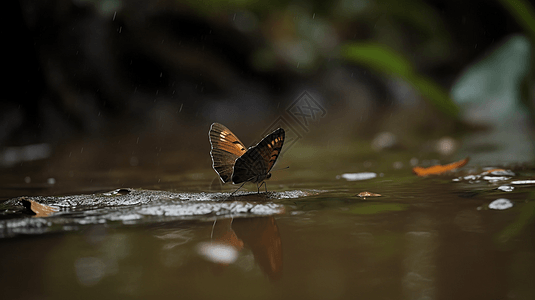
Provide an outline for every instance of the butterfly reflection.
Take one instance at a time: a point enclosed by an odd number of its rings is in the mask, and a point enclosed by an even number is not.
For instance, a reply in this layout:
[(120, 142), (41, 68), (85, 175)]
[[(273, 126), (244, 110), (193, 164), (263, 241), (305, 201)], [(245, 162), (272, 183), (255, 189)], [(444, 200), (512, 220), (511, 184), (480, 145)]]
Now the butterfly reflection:
[(245, 252), (249, 250), (252, 252), (254, 259), (262, 271), (272, 280), (278, 280), (282, 275), (283, 266), (282, 255), (282, 245), (279, 230), (273, 216), (267, 217), (245, 218), (234, 219), (230, 218), (226, 219), (218, 219), (213, 225), (210, 243), (202, 243), (204, 247), (212, 248), (214, 250), (229, 248), (233, 250), (233, 256), (231, 261), (223, 261), (219, 256), (224, 255), (223, 251), (207, 251), (201, 247), (199, 253), (203, 255), (206, 259), (215, 263), (213, 270), (215, 274), (221, 274), (228, 266), (236, 261), (238, 256), (242, 255), (242, 260)]
[(270, 172), (278, 157), (281, 151), (285, 137), (285, 129), (279, 128), (262, 139), (258, 144), (247, 149), (243, 143), (228, 128), (221, 124), (217, 123), (213, 123), (210, 128), (209, 135), (211, 146), (211, 150), (212, 166), (224, 183), (229, 182), (236, 184), (250, 182), (257, 184), (258, 192), (265, 180), (271, 177)]

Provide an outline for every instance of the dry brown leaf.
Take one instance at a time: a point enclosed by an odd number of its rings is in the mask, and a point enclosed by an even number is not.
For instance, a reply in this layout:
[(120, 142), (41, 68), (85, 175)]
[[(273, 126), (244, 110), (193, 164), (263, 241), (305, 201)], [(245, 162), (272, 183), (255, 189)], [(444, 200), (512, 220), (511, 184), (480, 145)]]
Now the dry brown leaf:
[(481, 175), (485, 175), (490, 174), (493, 172), (498, 172), (503, 171), (503, 172), (507, 171), (507, 170), (499, 168), (497, 168), (493, 169), (487, 170), (482, 173), (481, 174)]
[(35, 217), (46, 217), (58, 211), (58, 209), (53, 207), (41, 204), (31, 200), (24, 198), (20, 199), (25, 207), (35, 213)]
[(468, 156), (467, 158), (464, 159), (456, 162), (445, 165), (438, 165), (426, 168), (420, 167), (415, 167), (414, 166), (413, 171), (416, 175), (421, 176), (436, 175), (444, 173), (461, 167), (465, 165), (466, 165), (469, 160)]

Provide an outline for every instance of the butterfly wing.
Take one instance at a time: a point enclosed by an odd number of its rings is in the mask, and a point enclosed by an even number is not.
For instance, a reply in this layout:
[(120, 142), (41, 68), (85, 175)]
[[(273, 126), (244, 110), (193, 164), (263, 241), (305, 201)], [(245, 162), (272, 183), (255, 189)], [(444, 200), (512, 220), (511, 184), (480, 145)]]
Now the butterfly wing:
[(218, 174), (223, 182), (227, 182), (231, 180), (233, 172), (233, 169), (236, 159), (241, 156), (247, 151), (245, 146), (228, 128), (221, 124), (217, 123), (213, 123), (210, 128), (209, 135), (211, 146), (211, 150), (210, 154), (212, 159), (212, 164), (213, 168)]
[(250, 181), (258, 183), (264, 180), (276, 161), (282, 148), (285, 137), (285, 132), (281, 127), (267, 136), (256, 145), (250, 148), (243, 155), (236, 159), (232, 176), (232, 182), (236, 184), (241, 182)]

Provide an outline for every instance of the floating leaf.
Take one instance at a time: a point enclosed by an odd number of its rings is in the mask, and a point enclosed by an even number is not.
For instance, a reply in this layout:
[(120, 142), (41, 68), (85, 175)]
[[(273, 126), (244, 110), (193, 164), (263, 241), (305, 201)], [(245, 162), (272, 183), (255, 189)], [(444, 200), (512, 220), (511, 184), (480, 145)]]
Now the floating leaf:
[(35, 213), (35, 217), (46, 217), (58, 211), (58, 209), (53, 207), (41, 204), (29, 199), (21, 198), (21, 200), (24, 206), (32, 212)]
[(515, 175), (512, 171), (499, 168), (495, 168), (493, 169), (487, 170), (482, 173), (482, 175), (492, 174), (493, 175), (504, 175), (513, 176)]
[(469, 160), (469, 158), (468, 158), (463, 159), (463, 160), (445, 165), (438, 165), (426, 168), (420, 167), (414, 167), (413, 170), (414, 173), (419, 176), (436, 175), (444, 173), (461, 167), (465, 165)]

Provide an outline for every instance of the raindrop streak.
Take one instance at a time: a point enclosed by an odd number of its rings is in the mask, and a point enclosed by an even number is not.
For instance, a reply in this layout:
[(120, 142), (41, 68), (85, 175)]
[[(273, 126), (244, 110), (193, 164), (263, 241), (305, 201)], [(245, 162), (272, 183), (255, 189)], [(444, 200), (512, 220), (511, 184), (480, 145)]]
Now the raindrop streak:
[(116, 16), (117, 12), (118, 11), (115, 11), (113, 16), (112, 21), (115, 21)]
[(179, 113), (180, 113), (183, 107), (183, 103), (182, 103), (179, 109)]

